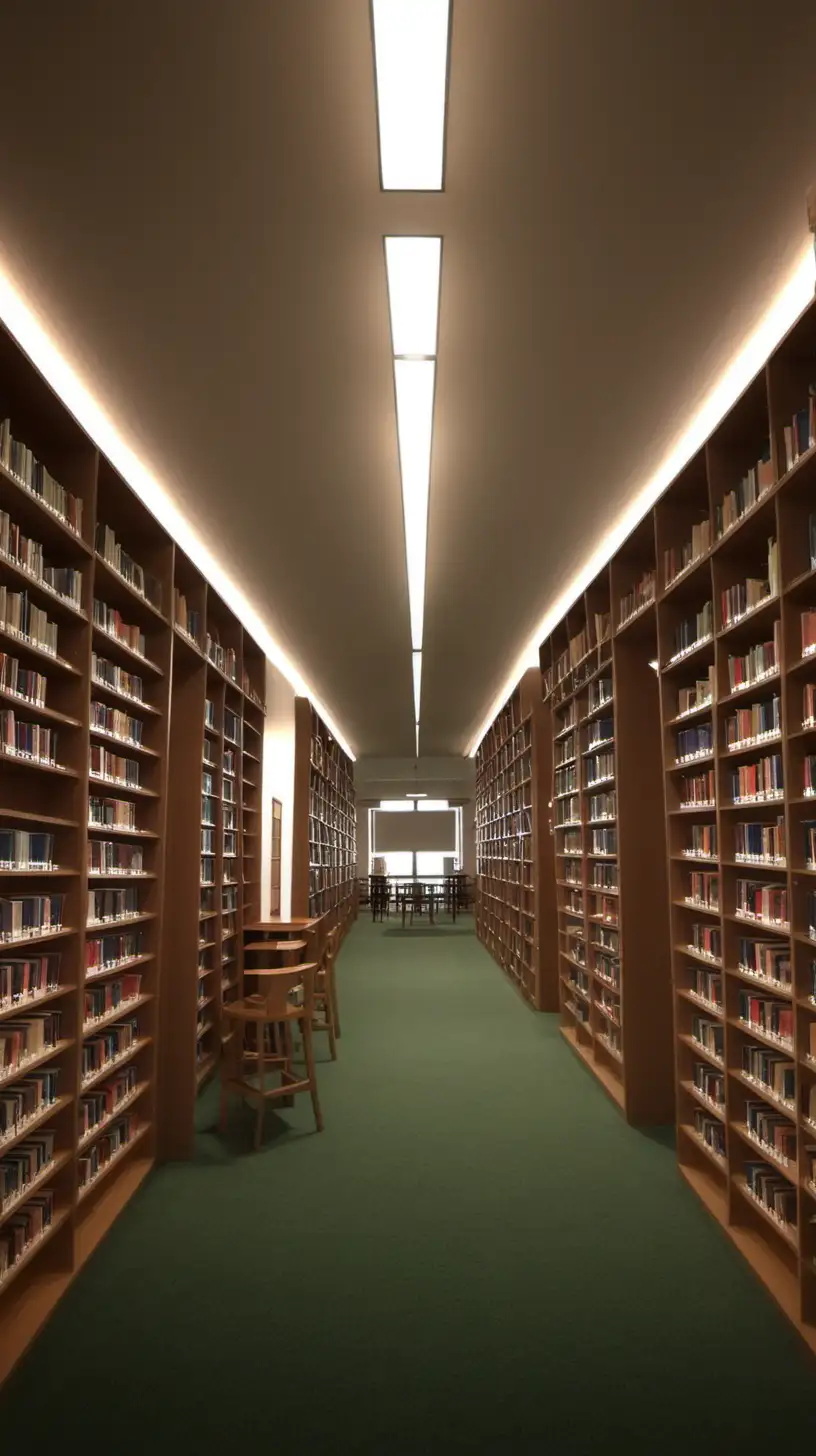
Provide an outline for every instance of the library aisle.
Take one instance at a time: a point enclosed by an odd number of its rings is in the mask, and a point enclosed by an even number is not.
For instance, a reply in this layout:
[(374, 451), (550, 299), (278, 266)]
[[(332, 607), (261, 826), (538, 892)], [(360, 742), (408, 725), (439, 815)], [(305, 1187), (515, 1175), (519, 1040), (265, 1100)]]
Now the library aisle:
[[(42, 1337), (0, 1394), (3, 1449), (22, 1450), (25, 1437), (44, 1449), (62, 1440), (68, 1411), (100, 1411), (118, 1452), (241, 1451), (254, 1436), (282, 1450), (417, 1453), (436, 1441), (445, 1452), (585, 1452), (614, 1444), (626, 1452), (686, 1452), (694, 1436), (731, 1452), (784, 1439), (798, 1450), (812, 1432), (813, 1366), (793, 1332), (678, 1174), (668, 1138), (633, 1131), (559, 1037), (556, 1017), (531, 1015), (467, 926), (399, 930), (359, 919), (338, 962), (343, 1031), (338, 1063), (319, 1067), (326, 1132), (313, 1136), (308, 1100), (286, 1116), (293, 1131), (250, 1154), (251, 1115), (236, 1121), (231, 1154), (212, 1133), (201, 1132), (192, 1164), (163, 1167), (146, 1182), (66, 1295)], [(199, 1110), (212, 1123), (213, 1091)]]

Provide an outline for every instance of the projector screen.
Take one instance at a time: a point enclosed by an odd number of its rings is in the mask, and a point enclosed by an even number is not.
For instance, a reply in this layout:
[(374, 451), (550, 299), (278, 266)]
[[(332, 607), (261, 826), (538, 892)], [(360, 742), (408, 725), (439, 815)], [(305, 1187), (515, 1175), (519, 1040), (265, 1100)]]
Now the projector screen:
[(374, 810), (374, 841), (373, 852), (379, 854), (398, 851), (429, 851), (453, 855), (456, 850), (456, 811), (451, 809), (421, 813), (415, 812), (404, 813)]

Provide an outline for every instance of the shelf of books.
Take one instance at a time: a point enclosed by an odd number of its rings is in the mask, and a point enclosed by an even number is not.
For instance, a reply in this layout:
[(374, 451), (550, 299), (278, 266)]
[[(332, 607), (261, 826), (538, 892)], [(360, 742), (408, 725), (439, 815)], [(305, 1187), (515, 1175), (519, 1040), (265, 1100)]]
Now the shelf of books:
[(174, 567), (174, 643), (167, 808), (168, 882), (174, 913), (166, 915), (163, 946), (164, 992), (162, 1011), (166, 1033), (161, 1042), (161, 1157), (189, 1158), (193, 1147), (196, 1097), (218, 1066), (222, 1034), (222, 1006), (242, 994), (240, 952), (243, 918), (259, 914), (257, 806), (260, 793), (264, 657), (245, 630), (188, 559), (177, 548)]
[[(5, 883), (0, 899), (0, 1369), (2, 1381), (150, 1169), (158, 1152), (162, 1051), (178, 1028), (165, 1014), (163, 933), (166, 880), (175, 917), (177, 865), (166, 856), (170, 722), (189, 713), (190, 681), (198, 674), (202, 717), (205, 663), (196, 646), (205, 590), (173, 542), (58, 401), (8, 334), (0, 330), (0, 874)], [(200, 841), (197, 822), (193, 860), (198, 873)], [(178, 593), (186, 597), (184, 634)]]
[(633, 1124), (670, 1122), (673, 1112), (670, 956), (667, 918), (658, 678), (656, 672), (655, 545), (652, 521), (645, 522), (571, 609), (540, 650), (544, 690), (551, 709), (553, 741), (553, 830), (555, 841), (561, 1030), (564, 1037)]
[(550, 775), (551, 752), (548, 716), (541, 698), (541, 679), (537, 669), (528, 671), (480, 743), (476, 759), (476, 928), (479, 938), (529, 1004), (539, 1010), (556, 1010), (558, 1005), (552, 844), (546, 808)]
[(679, 1165), (684, 1175), (816, 1352), (816, 813), (809, 803), (816, 787), (816, 456), (813, 446), (816, 315), (811, 308), (655, 509), (662, 568), (658, 603), (675, 1000)]
[(341, 917), (348, 903), (353, 900), (356, 880), (356, 815), (353, 764), (306, 698), (295, 698), (295, 775), (292, 892), (292, 914), (318, 916), (337, 909)]

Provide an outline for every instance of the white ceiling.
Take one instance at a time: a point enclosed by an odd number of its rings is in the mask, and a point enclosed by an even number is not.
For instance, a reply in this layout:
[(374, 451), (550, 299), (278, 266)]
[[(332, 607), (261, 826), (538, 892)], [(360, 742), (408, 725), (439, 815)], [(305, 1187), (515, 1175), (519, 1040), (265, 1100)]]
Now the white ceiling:
[(411, 756), (414, 746), (409, 626), (382, 234), (441, 232), (444, 248), (425, 628), (421, 750), (433, 755), (462, 752), (522, 645), (659, 462), (792, 269), (807, 241), (803, 191), (816, 176), (812, 58), (816, 44), (816, 7), (802, 0), (750, 5), (732, 0), (454, 0), (445, 194), (436, 196), (380, 194), (368, 0), (71, 0), (2, 0), (0, 118), (5, 143), (0, 202), (2, 264), (140, 455), (163, 481), (329, 709), (358, 753)]

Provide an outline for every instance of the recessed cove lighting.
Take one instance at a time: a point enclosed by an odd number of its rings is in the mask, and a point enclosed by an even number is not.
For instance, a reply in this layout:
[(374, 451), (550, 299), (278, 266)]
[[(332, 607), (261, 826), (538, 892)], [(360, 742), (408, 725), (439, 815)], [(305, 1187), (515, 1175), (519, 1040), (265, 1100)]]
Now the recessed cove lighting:
[(420, 726), (418, 721), (415, 726), (415, 753), (417, 760), (419, 757), (419, 732)]
[(437, 352), (437, 335), (440, 283), (441, 238), (429, 236), (393, 236), (384, 238), (392, 337), (392, 351), (395, 356), (434, 357)]
[(511, 673), (492, 702), (467, 751), (473, 757), (488, 729), (526, 670), (539, 664), (539, 645), (552, 631), (579, 595), (599, 573), (640, 520), (704, 443), (750, 383), (814, 293), (814, 254), (810, 244), (801, 255), (786, 282), (773, 299), (754, 331), (712, 388), (681, 437), (668, 452), (664, 460), (602, 539), (591, 556), (547, 613), (519, 656)]
[(450, 14), (450, 0), (371, 0), (379, 135), (381, 185), (384, 190), (419, 190), (440, 191), (443, 185)]
[(416, 650), (412, 655), (413, 677), (414, 704), (415, 710), (415, 722), (419, 722), (420, 712), (421, 679), (422, 659), (422, 653)]
[(407, 793), (406, 798), (414, 800), (423, 799), (428, 797), (426, 793), (413, 792), (415, 793)]
[(298, 695), (308, 696), (334, 737), (352, 760), (355, 756), (327, 710), (309, 688), (300, 671), (277, 644), (246, 597), (209, 550), (177, 506), (171, 488), (158, 480), (137, 456), (99, 402), (38, 319), (35, 312), (9, 276), (0, 269), (0, 319), (100, 451), (177, 542), (243, 624), (269, 660), (280, 671)]
[(427, 540), (428, 511), (435, 375), (435, 362), (431, 360), (410, 360), (396, 359), (394, 364), (398, 437), (401, 473), (412, 648), (416, 652), (422, 649)]

